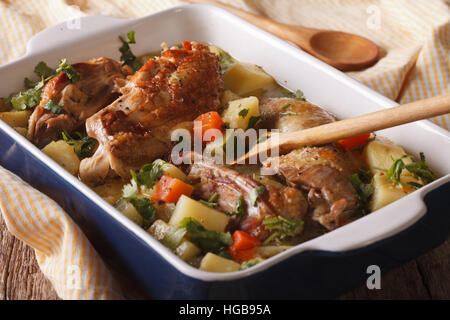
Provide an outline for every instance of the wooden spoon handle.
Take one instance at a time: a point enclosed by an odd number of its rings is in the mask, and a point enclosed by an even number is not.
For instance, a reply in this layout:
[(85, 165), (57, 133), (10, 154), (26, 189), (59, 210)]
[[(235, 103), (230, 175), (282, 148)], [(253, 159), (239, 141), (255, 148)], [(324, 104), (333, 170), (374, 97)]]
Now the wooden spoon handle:
[(296, 132), (288, 133), (283, 133), (279, 135), (279, 144), (286, 148), (292, 148), (309, 145), (320, 145), (351, 137), (384, 129), (448, 113), (450, 113), (450, 92), (443, 95), (398, 106), (357, 117), (343, 120), (328, 124)]
[(307, 28), (299, 27), (301, 26), (295, 27), (298, 29), (296, 33), (291, 35), (292, 31), (291, 32), (292, 26), (276, 22), (270, 19), (259, 16), (251, 13), (217, 1), (211, 0), (181, 0), (184, 2), (194, 4), (205, 4), (214, 5), (225, 9), (259, 27), (283, 39), (291, 41), (300, 45), (302, 44), (299, 38), (301, 34), (299, 36), (298, 30), (304, 31), (305, 44), (309, 38), (312, 33), (316, 32), (316, 30)]

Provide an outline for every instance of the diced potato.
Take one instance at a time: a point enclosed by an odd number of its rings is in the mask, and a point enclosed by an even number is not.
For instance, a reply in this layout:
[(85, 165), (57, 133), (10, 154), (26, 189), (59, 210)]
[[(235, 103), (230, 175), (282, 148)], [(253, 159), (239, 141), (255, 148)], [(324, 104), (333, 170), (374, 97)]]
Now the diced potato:
[(230, 217), (218, 211), (208, 207), (199, 202), (192, 199), (184, 195), (182, 195), (178, 201), (174, 212), (168, 224), (179, 227), (182, 220), (188, 217), (195, 219), (207, 229), (215, 231), (223, 232), (228, 224)]
[(185, 182), (189, 182), (186, 175), (183, 173), (184, 172), (172, 164), (167, 162), (160, 159), (154, 160), (154, 164), (156, 164), (160, 165), (165, 174), (173, 178), (176, 178), (181, 180)]
[(255, 97), (249, 97), (230, 102), (228, 108), (223, 112), (222, 117), (223, 121), (228, 124), (230, 128), (235, 129), (241, 129), (246, 130), (248, 127), (249, 121), (251, 117), (257, 117), (260, 115), (259, 108), (259, 100)]
[[(377, 137), (376, 139), (368, 143), (363, 152), (363, 158), (369, 167), (370, 171), (374, 174), (381, 169), (387, 170), (391, 167), (394, 162), (394, 160), (398, 159), (406, 154), (403, 148), (395, 144), (386, 138)], [(405, 157), (403, 160), (405, 164), (411, 162), (411, 159)]]
[(230, 90), (238, 95), (243, 96), (260, 89), (275, 83), (274, 79), (269, 75), (261, 68), (253, 64), (247, 63), (235, 62), (224, 75), (225, 89)]
[(42, 149), (42, 151), (59, 164), (72, 174), (77, 175), (79, 171), (80, 161), (78, 157), (74, 151), (73, 147), (64, 141), (60, 140), (55, 142), (52, 142)]
[(183, 260), (187, 262), (189, 262), (190, 261), (201, 253), (201, 251), (196, 245), (191, 242), (187, 240), (183, 240), (180, 245), (176, 248), (175, 253), (178, 256)]
[(157, 240), (159, 241), (163, 239), (166, 233), (169, 229), (170, 227), (167, 223), (162, 220), (158, 219), (151, 225), (147, 231), (149, 233)]
[(277, 246), (273, 245), (275, 246), (261, 246), (256, 248), (256, 254), (259, 255), (264, 258), (269, 258), (278, 254), (291, 248), (293, 247), (291, 246)]
[(30, 110), (27, 110), (23, 111), (19, 111), (1, 112), (0, 115), (0, 120), (2, 120), (12, 127), (27, 127), (29, 118), (31, 116), (31, 112)]
[(200, 263), (200, 270), (212, 272), (232, 272), (240, 270), (241, 265), (233, 261), (219, 256), (212, 253), (207, 253)]
[(143, 222), (143, 218), (135, 208), (132, 204), (122, 199), (121, 199), (114, 205), (116, 209), (117, 209), (128, 218), (132, 221), (136, 223), (137, 225), (142, 226)]
[(14, 131), (15, 130), (24, 137), (27, 138), (28, 134), (28, 132), (27, 128), (21, 127), (14, 127)]
[(229, 102), (236, 100), (241, 99), (241, 97), (230, 90), (225, 90), (223, 94), (222, 95), (221, 100), (221, 104), (222, 106), (226, 106)]
[(169, 203), (154, 203), (153, 206), (154, 206), (156, 210), (156, 214), (158, 218), (166, 222), (168, 222), (170, 219), (175, 209), (175, 204)]
[(400, 179), (402, 186), (400, 186), (386, 179), (386, 174), (382, 172), (377, 172), (374, 176), (372, 181), (374, 192), (370, 204), (370, 210), (373, 211), (377, 210), (405, 196), (409, 193), (413, 192), (415, 189), (408, 186), (408, 182), (422, 183), (411, 175), (406, 174), (401, 176)]

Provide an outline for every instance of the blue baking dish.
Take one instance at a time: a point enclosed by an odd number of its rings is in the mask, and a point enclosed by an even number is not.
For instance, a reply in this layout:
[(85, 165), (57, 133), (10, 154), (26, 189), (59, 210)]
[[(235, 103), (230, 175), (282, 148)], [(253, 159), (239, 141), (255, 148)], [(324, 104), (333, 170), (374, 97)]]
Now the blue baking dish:
[[(366, 272), (368, 266), (377, 265), (385, 272), (437, 246), (447, 238), (450, 228), (450, 134), (427, 120), (378, 132), (398, 143), (411, 153), (426, 152), (428, 164), (439, 173), (439, 179), (401, 199), (348, 225), (290, 249), (247, 270), (224, 274), (205, 272), (189, 266), (145, 232), (122, 215), (82, 183), (63, 169), (10, 127), (0, 120), (0, 164), (55, 200), (67, 211), (108, 263), (123, 275), (128, 275), (152, 297), (160, 299), (201, 299), (212, 298), (275, 299), (330, 298), (335, 297), (364, 282), (370, 276)], [(41, 32), (30, 41), (27, 53), (23, 58), (0, 67), (0, 97), (21, 89), (23, 80), (40, 60), (54, 66), (61, 57), (71, 61), (82, 61), (98, 56), (120, 57), (118, 36), (135, 29), (138, 42), (134, 52), (142, 54), (156, 50), (161, 42), (179, 43), (183, 40), (194, 40), (212, 43), (223, 48), (240, 60), (259, 64), (286, 87), (293, 90), (300, 88), (310, 101), (344, 118), (395, 106), (393, 102), (291, 45), (220, 9), (208, 6), (182, 6), (139, 19), (125, 20), (102, 17), (89, 17), (81, 19), (81, 29), (74, 30), (63, 24)]]

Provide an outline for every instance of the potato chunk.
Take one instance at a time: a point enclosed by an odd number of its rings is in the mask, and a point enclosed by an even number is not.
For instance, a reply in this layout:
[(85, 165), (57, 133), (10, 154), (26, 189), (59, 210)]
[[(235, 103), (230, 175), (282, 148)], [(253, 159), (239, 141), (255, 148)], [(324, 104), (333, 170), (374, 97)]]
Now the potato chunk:
[(185, 261), (188, 262), (190, 261), (201, 253), (201, 251), (196, 245), (189, 241), (185, 240), (181, 242), (181, 243), (175, 250), (175, 254)]
[(411, 175), (406, 174), (401, 176), (400, 181), (402, 186), (396, 184), (388, 180), (383, 172), (378, 172), (374, 175), (372, 184), (374, 191), (370, 205), (370, 210), (373, 211), (377, 210), (395, 201), (400, 199), (415, 190), (414, 188), (408, 186), (408, 182), (421, 183)]
[(230, 102), (236, 100), (241, 99), (241, 97), (230, 90), (225, 90), (221, 97), (221, 106), (225, 106)]
[(80, 161), (78, 157), (74, 151), (73, 147), (64, 141), (60, 140), (55, 142), (52, 142), (42, 149), (42, 151), (72, 174), (77, 175), (79, 171)]
[[(404, 150), (401, 146), (395, 145), (393, 142), (386, 138), (377, 137), (376, 139), (368, 143), (363, 152), (363, 158), (369, 167), (370, 171), (374, 174), (382, 169), (388, 170), (391, 167), (395, 160), (400, 158), (406, 154)], [(405, 164), (410, 163), (412, 159), (404, 158), (403, 160)]]
[(21, 127), (14, 127), (14, 131), (15, 130), (24, 137), (27, 138), (28, 136), (28, 132), (27, 128)]
[(195, 219), (207, 229), (210, 230), (222, 232), (224, 231), (230, 219), (230, 217), (218, 211), (208, 207), (184, 195), (182, 195), (178, 201), (174, 212), (168, 224), (179, 227), (182, 220), (188, 217)]
[(237, 62), (232, 65), (224, 75), (225, 90), (226, 89), (230, 90), (236, 94), (242, 96), (244, 96), (259, 89), (263, 88), (275, 83), (274, 79), (269, 75), (261, 68), (253, 64)]
[(30, 115), (31, 117), (31, 112), (30, 110), (26, 110), (24, 111), (19, 111), (1, 112), (0, 115), (0, 120), (2, 120), (12, 127), (22, 127), (26, 128), (28, 126), (28, 122)]
[(228, 124), (231, 129), (240, 129), (247, 130), (249, 122), (252, 117), (256, 117), (260, 116), (259, 107), (259, 100), (255, 97), (249, 97), (230, 102), (228, 107), (223, 113), (222, 118), (224, 122)]
[(154, 160), (154, 164), (160, 165), (164, 173), (165, 174), (173, 178), (176, 178), (185, 182), (189, 182), (186, 175), (184, 174), (182, 170), (172, 164), (167, 162), (160, 159)]
[(200, 267), (199, 269), (204, 271), (215, 272), (232, 272), (240, 270), (241, 265), (231, 260), (224, 258), (221, 257), (212, 253), (207, 253), (201, 262)]

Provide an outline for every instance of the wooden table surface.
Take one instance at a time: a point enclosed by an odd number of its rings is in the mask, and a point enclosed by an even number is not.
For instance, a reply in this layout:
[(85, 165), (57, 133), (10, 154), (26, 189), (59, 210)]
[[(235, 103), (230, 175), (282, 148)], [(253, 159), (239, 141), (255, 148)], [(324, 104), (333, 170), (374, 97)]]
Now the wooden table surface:
[[(369, 290), (363, 286), (344, 295), (340, 299), (450, 299), (450, 237), (444, 244), (430, 252), (388, 273), (381, 278), (381, 290)], [(51, 284), (40, 271), (33, 250), (8, 232), (0, 214), (0, 300), (35, 299), (45, 299), (52, 300), (59, 299)], [(134, 292), (130, 297), (139, 298)]]

